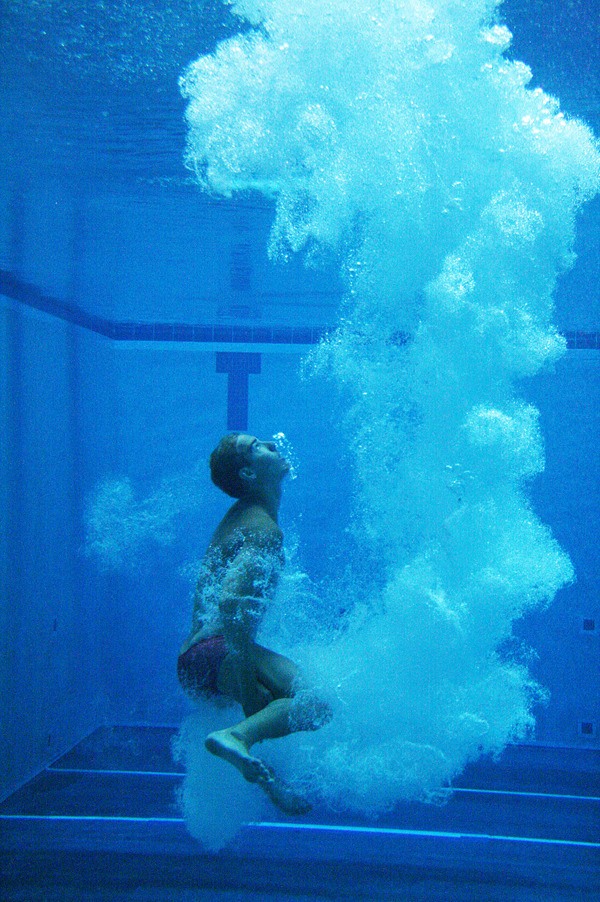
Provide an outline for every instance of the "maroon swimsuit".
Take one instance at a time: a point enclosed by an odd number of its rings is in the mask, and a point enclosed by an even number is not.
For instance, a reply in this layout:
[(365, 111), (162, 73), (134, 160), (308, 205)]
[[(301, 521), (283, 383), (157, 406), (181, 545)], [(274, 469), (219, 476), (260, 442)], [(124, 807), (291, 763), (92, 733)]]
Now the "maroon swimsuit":
[(200, 640), (179, 656), (177, 666), (179, 681), (186, 692), (194, 698), (198, 696), (209, 697), (220, 694), (217, 685), (220, 666), (229, 652), (223, 635), (216, 635)]

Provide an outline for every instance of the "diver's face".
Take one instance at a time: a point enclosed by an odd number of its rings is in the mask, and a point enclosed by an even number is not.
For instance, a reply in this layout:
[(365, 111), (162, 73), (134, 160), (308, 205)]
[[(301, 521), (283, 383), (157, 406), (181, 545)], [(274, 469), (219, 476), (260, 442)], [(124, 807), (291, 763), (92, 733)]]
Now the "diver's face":
[(279, 452), (274, 442), (260, 440), (253, 435), (243, 434), (237, 438), (236, 447), (246, 460), (246, 466), (254, 474), (254, 478), (261, 485), (277, 484), (290, 471), (290, 464)]

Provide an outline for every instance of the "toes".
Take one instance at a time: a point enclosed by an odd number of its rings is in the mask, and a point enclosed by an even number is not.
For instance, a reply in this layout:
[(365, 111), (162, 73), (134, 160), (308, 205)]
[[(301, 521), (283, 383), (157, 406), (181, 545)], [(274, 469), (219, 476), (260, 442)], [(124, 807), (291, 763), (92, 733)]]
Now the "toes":
[(275, 779), (275, 773), (272, 768), (268, 766), (263, 762), (261, 760), (261, 773), (262, 781), (266, 783), (272, 783)]
[(257, 781), (265, 785), (274, 781), (275, 778), (274, 771), (269, 767), (260, 759), (255, 759), (255, 765), (257, 777)]
[(302, 815), (307, 813), (312, 809), (312, 805), (302, 796), (294, 791), (289, 785), (279, 778), (278, 779), (271, 770), (270, 778), (267, 783), (261, 784), (264, 790), (269, 796), (272, 802), (281, 810), (289, 815)]
[(250, 782), (256, 782), (261, 784), (265, 784), (271, 779), (272, 779), (270, 770), (259, 758), (251, 758), (249, 757), (243, 761), (243, 774), (246, 780)]

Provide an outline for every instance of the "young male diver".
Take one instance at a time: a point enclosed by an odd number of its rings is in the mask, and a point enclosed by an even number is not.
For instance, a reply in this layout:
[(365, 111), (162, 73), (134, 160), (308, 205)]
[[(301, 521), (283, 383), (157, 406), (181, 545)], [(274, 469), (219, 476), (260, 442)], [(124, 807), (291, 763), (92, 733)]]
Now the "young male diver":
[(279, 808), (290, 814), (306, 813), (311, 806), (250, 751), (256, 743), (285, 736), (293, 732), (317, 729), (329, 722), (331, 715), (328, 705), (308, 691), (294, 698), (299, 688), (299, 669), (288, 658), (256, 643), (255, 638), (267, 605), (274, 593), (283, 563), (283, 536), (278, 524), (282, 480), (291, 468), (288, 461), (280, 455), (274, 443), (261, 441), (249, 434), (234, 433), (224, 436), (209, 458), (212, 482), (236, 500), (217, 527), (204, 558), (195, 594), (191, 633), (182, 647), (178, 660), (178, 676), (183, 687), (194, 699), (222, 697), (237, 701), (242, 707), (245, 718), (235, 725), (209, 734), (205, 742), (208, 751), (235, 766), (245, 779), (260, 786)]

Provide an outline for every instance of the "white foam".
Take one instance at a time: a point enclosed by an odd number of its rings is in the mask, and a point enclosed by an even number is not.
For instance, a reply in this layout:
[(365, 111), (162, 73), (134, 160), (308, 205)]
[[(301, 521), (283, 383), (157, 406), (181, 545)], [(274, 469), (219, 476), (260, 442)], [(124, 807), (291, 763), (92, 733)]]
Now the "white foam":
[[(321, 731), (273, 744), (268, 752), (283, 770), (328, 805), (376, 814), (403, 798), (438, 798), (448, 780), (483, 751), (495, 753), (533, 729), (532, 704), (540, 695), (524, 664), (496, 651), (511, 635), (513, 620), (532, 607), (547, 604), (572, 575), (571, 562), (530, 508), (526, 482), (543, 468), (543, 446), (536, 411), (518, 397), (517, 380), (554, 364), (566, 347), (553, 324), (553, 293), (559, 276), (573, 264), (574, 219), (579, 206), (600, 188), (600, 155), (588, 127), (563, 115), (556, 100), (530, 85), (529, 67), (505, 57), (511, 34), (498, 20), (495, 0), (260, 0), (244, 0), (232, 6), (259, 28), (227, 41), (192, 65), (182, 80), (189, 126), (187, 161), (205, 188), (228, 196), (251, 188), (277, 200), (269, 253), (276, 258), (300, 251), (311, 264), (324, 253), (337, 253), (348, 288), (342, 324), (312, 357), (314, 371), (328, 374), (346, 390), (348, 443), (354, 456), (358, 499), (354, 577), (343, 584), (351, 614), (333, 642), (300, 637), (287, 648), (334, 707), (334, 721)], [(275, 616), (265, 626), (265, 642), (278, 639)], [(361, 570), (361, 559), (379, 562), (370, 574)], [(409, 342), (397, 341), (399, 331), (412, 335)]]
[(186, 765), (186, 774), (179, 796), (179, 802), (190, 832), (209, 850), (218, 850), (232, 841), (243, 824), (263, 819), (269, 812), (264, 796), (256, 787), (245, 782), (237, 771), (221, 759), (209, 754), (204, 747), (205, 736), (212, 730), (223, 728), (231, 723), (232, 713), (229, 709), (213, 711), (203, 708), (185, 720), (174, 744), (174, 759)]
[(130, 479), (126, 476), (110, 477), (100, 481), (88, 497), (84, 517), (85, 536), (83, 551), (101, 570), (110, 571), (136, 570), (145, 559), (157, 546), (162, 547), (170, 546), (175, 542), (178, 532), (177, 524), (184, 513), (195, 507), (197, 494), (205, 485), (198, 468), (162, 479), (158, 487), (145, 496), (138, 496)]

